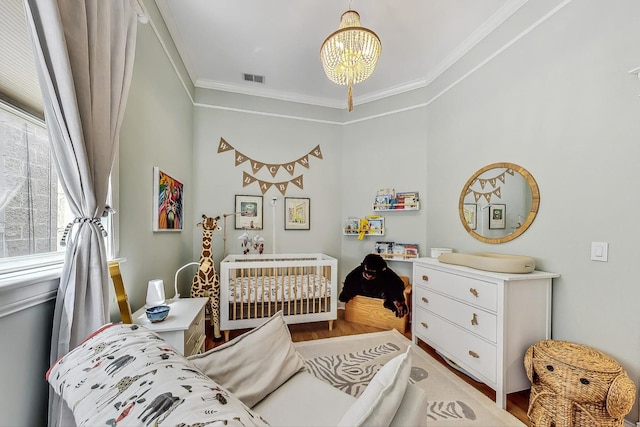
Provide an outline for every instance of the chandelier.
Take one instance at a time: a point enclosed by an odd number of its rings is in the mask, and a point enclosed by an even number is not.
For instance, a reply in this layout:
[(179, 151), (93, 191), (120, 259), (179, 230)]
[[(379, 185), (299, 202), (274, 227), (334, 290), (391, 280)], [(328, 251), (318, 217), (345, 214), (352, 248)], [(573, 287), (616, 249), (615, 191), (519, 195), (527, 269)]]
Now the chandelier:
[(372, 31), (360, 25), (360, 15), (354, 10), (349, 10), (342, 14), (339, 29), (330, 35), (323, 43), (320, 52), (321, 61), (325, 72), (328, 78), (335, 83), (341, 85), (348, 85), (348, 110), (352, 111), (353, 107), (352, 92), (352, 85), (359, 83), (367, 79), (373, 72), (381, 52), (381, 43), (379, 37)]

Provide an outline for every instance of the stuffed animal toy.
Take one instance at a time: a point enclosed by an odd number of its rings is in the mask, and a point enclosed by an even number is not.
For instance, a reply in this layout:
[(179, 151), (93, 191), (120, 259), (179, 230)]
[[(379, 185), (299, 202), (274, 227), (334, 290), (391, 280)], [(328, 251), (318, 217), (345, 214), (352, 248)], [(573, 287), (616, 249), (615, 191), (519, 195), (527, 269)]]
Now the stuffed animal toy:
[(369, 222), (367, 218), (363, 218), (359, 220), (358, 231), (358, 240), (363, 240), (365, 235), (368, 233), (369, 229)]
[(613, 358), (593, 348), (570, 342), (555, 340), (543, 340), (529, 347), (525, 354), (524, 363), (527, 375), (532, 384), (528, 414), (532, 427), (548, 427), (554, 425), (558, 427), (624, 427), (624, 415), (629, 413), (634, 403), (636, 391), (634, 383), (623, 369)]

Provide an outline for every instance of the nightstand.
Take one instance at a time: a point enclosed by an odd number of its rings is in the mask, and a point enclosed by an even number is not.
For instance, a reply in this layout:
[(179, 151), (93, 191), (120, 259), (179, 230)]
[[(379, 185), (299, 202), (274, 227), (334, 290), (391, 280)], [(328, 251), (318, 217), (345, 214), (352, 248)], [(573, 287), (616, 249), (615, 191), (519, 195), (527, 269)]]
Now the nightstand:
[(182, 354), (188, 356), (200, 353), (204, 351), (205, 341), (206, 337), (205, 332), (205, 305), (208, 298), (184, 298), (169, 302), (171, 309), (167, 318), (160, 322), (152, 323), (147, 319), (144, 306), (132, 314), (134, 324), (142, 325), (148, 329), (155, 332)]

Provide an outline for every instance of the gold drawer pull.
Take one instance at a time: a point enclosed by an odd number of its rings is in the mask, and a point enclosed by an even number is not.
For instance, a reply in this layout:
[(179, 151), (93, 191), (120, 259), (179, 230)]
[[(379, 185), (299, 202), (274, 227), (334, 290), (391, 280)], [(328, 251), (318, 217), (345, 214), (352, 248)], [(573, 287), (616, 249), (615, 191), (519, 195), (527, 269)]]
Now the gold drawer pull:
[(473, 288), (471, 288), (470, 287), (469, 292), (476, 297), (478, 297), (478, 293), (477, 289)]
[(423, 275), (422, 278), (423, 281), (428, 281), (429, 279), (427, 275)]
[(429, 302), (428, 298), (424, 297), (422, 297), (421, 300), (425, 303), (429, 303)]
[(475, 313), (473, 313), (473, 316), (471, 322), (472, 325), (478, 325), (478, 321), (477, 314)]
[(471, 350), (468, 351), (469, 355), (475, 358), (480, 358), (479, 354)]
[(421, 322), (421, 324), (424, 328), (428, 328), (428, 324), (425, 322)]

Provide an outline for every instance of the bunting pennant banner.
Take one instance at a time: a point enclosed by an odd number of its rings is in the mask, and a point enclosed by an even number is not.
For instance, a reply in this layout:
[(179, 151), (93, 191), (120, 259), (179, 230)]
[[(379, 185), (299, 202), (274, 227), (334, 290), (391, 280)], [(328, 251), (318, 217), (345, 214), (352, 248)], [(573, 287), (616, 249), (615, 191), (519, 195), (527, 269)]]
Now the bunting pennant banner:
[(233, 150), (235, 150), (235, 167), (247, 161), (250, 161), (253, 174), (258, 173), (263, 167), (267, 166), (271, 175), (275, 177), (280, 168), (284, 169), (292, 176), (294, 175), (296, 163), (297, 164), (308, 169), (310, 167), (309, 162), (309, 155), (313, 156), (319, 159), (324, 159), (319, 145), (315, 147), (308, 153), (296, 160), (278, 164), (267, 164), (255, 160), (241, 153), (237, 150), (223, 138), (220, 138), (217, 153), (221, 153)]
[(304, 189), (303, 184), (303, 176), (301, 175), (289, 181), (285, 181), (276, 183), (269, 182), (261, 180), (253, 176), (246, 172), (243, 172), (243, 188), (257, 181), (263, 195), (266, 191), (273, 186), (277, 188), (281, 193), (284, 196), (289, 183), (292, 183), (301, 189)]
[[(501, 186), (499, 186), (498, 181), (502, 182), (503, 184), (506, 183), (506, 173), (507, 173), (513, 176), (515, 171), (511, 168), (507, 168), (505, 171), (495, 177), (483, 179), (484, 178), (476, 178), (468, 187), (466, 191), (465, 196), (469, 194), (469, 193), (473, 193), (476, 204), (482, 197), (489, 203), (491, 202), (491, 198), (494, 196), (501, 198)], [(476, 191), (471, 188), (475, 183), (479, 183), (482, 190), (484, 190), (488, 182), (494, 190), (486, 192), (480, 192)]]
[[(313, 156), (319, 159), (324, 159), (319, 144), (308, 153), (296, 160), (277, 164), (269, 164), (257, 161), (243, 154), (237, 150), (223, 138), (220, 138), (217, 152), (221, 153), (234, 150), (235, 156), (235, 167), (249, 161), (252, 172), (255, 176), (263, 167), (267, 169), (273, 178), (275, 178), (279, 170), (283, 169), (288, 172), (291, 176), (294, 176), (296, 164), (302, 166), (308, 169), (310, 168), (309, 160), (309, 156)], [(300, 175), (288, 181), (274, 182), (263, 181), (248, 173), (243, 171), (243, 188), (257, 181), (263, 195), (272, 187), (276, 187), (284, 197), (289, 184), (292, 183), (303, 190), (303, 175)]]

